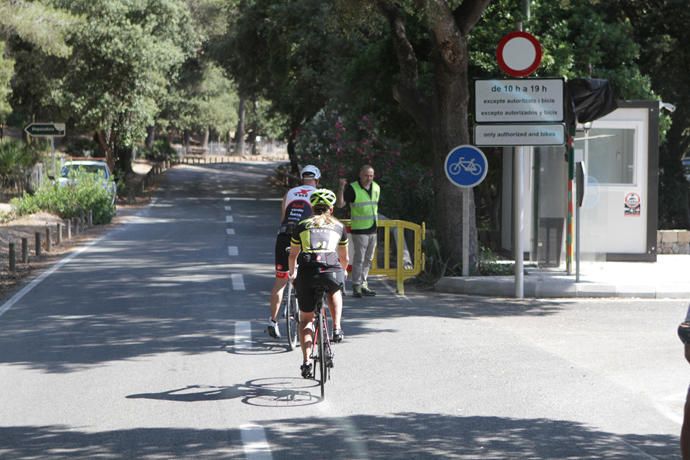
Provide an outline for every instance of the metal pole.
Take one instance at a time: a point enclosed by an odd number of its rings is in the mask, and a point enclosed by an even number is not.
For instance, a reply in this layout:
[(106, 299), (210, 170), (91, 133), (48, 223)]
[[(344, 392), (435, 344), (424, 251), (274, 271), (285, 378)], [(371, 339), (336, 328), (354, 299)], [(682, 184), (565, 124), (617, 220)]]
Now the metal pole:
[(469, 208), (470, 198), (469, 194), (472, 192), (472, 188), (466, 188), (462, 190), (463, 196), (462, 213), (463, 217), (462, 240), (462, 276), (469, 276)]
[(51, 147), (52, 157), (53, 173), (53, 177), (57, 177), (56, 157), (55, 153), (55, 149), (54, 136), (50, 136)]
[(515, 265), (514, 269), (515, 281), (515, 297), (519, 299), (524, 298), (524, 254), (522, 241), (523, 227), (523, 203), (524, 199), (523, 192), (523, 163), (524, 147), (519, 147), (514, 151), (513, 172), (513, 196), (515, 196), (513, 213), (514, 235), (514, 251)]

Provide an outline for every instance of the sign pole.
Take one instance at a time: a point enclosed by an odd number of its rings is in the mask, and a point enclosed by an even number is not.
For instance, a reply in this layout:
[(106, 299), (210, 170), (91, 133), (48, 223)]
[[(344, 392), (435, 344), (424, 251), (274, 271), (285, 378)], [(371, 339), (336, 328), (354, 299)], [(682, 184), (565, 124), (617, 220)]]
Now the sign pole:
[(523, 226), (523, 206), (524, 196), (523, 177), (524, 147), (519, 147), (514, 150), (513, 181), (513, 195), (515, 199), (513, 212), (514, 216), (513, 223), (514, 221), (514, 251), (515, 265), (514, 269), (515, 281), (515, 297), (519, 299), (524, 298), (524, 283), (523, 270), (524, 254), (522, 240)]
[(466, 188), (462, 191), (463, 195), (462, 213), (463, 217), (462, 240), (462, 276), (469, 276), (469, 218), (470, 194), (472, 190), (471, 188)]

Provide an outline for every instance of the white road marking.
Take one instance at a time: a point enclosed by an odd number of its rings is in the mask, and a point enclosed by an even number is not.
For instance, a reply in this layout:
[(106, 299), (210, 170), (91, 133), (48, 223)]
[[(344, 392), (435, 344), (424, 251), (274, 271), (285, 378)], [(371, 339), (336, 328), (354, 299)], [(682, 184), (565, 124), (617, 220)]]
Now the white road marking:
[(238, 349), (245, 349), (250, 347), (252, 339), (251, 328), (251, 323), (248, 321), (239, 321), (235, 323), (234, 346)]
[(232, 207), (230, 206), (224, 206), (225, 211), (231, 211), (232, 209)]
[(232, 228), (227, 228), (226, 231), (227, 235), (235, 235), (235, 230)]
[(233, 288), (233, 290), (238, 291), (243, 291), (245, 290), (245, 286), (242, 274), (231, 274), (231, 280)]
[(241, 437), (243, 444), (243, 449), (247, 460), (271, 460), (272, 458), (271, 452), (266, 437), (265, 430), (260, 425), (254, 424), (244, 424), (240, 426)]
[[(350, 458), (361, 460), (365, 460), (369, 459), (369, 455), (367, 447), (363, 440), (365, 439), (360, 431), (359, 431), (350, 417), (343, 417), (333, 418), (334, 422), (347, 434), (343, 438), (350, 448), (353, 455)], [(319, 405), (319, 411), (329, 414), (331, 413), (331, 409), (328, 399)]]
[(229, 215), (227, 216), (226, 217), (226, 223), (233, 223), (234, 221), (233, 216)]
[(0, 307), (0, 316), (1, 316), (33, 289), (49, 276), (76, 257), (91, 247), (99, 243), (111, 234), (106, 234), (87, 244), (61, 260), (47, 270), (43, 272), (36, 278), (18, 292)]
[(231, 256), (237, 256), (238, 254), (238, 247), (236, 246), (229, 246), (228, 249), (228, 255)]

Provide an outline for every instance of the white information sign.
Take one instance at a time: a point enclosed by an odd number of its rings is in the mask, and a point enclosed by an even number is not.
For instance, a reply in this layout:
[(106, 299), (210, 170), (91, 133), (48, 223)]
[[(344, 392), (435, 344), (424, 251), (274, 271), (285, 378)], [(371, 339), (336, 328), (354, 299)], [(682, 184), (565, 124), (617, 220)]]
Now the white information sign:
[(559, 78), (551, 79), (501, 79), (475, 80), (475, 122), (480, 123), (507, 123), (514, 122), (521, 123), (534, 122), (547, 123), (560, 122), (564, 120), (564, 80)]
[(474, 145), (483, 146), (536, 146), (563, 145), (565, 142), (565, 128), (564, 124), (516, 124), (502, 125), (493, 124), (489, 125), (475, 125), (474, 134)]

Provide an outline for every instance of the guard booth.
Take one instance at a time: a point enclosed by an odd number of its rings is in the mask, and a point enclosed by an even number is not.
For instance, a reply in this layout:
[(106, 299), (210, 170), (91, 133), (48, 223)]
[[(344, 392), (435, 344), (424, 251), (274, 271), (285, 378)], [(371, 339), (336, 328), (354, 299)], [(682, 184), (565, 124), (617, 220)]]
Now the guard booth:
[[(584, 162), (584, 194), (580, 210), (580, 255), (582, 261), (656, 261), (656, 239), (658, 208), (658, 125), (659, 105), (658, 101), (618, 101), (618, 109), (605, 116), (585, 125), (578, 124), (574, 145), (576, 160)], [(568, 204), (568, 166), (566, 148), (559, 147), (534, 147), (527, 149), (523, 174), (525, 190), (524, 219), (525, 227), (522, 233), (522, 246), (526, 249), (525, 258), (545, 266), (559, 267), (565, 263)], [(512, 253), (513, 243), (512, 221), (513, 211), (512, 186), (513, 148), (503, 148), (501, 235), (501, 246), (504, 251)], [(576, 186), (573, 182), (573, 201), (577, 193)]]

